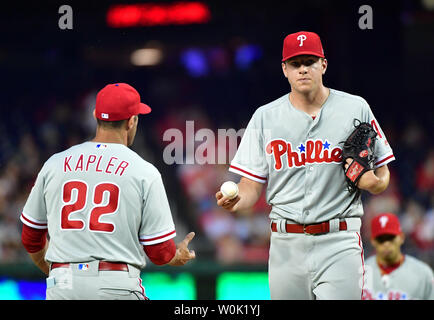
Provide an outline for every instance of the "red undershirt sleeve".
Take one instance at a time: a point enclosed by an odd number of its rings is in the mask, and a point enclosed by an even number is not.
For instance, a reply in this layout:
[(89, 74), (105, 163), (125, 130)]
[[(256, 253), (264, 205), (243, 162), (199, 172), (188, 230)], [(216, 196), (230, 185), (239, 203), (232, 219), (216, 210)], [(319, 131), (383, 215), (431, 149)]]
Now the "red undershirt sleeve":
[(176, 247), (175, 243), (172, 238), (168, 240), (157, 244), (149, 245), (144, 245), (143, 247), (146, 254), (153, 263), (157, 265), (163, 265), (168, 263), (175, 255), (176, 251)]
[(21, 237), (22, 243), (24, 247), (28, 253), (34, 253), (39, 251), (43, 249), (45, 246), (47, 238), (46, 236), (48, 231), (48, 229), (38, 229), (32, 228), (24, 224), (23, 225)]

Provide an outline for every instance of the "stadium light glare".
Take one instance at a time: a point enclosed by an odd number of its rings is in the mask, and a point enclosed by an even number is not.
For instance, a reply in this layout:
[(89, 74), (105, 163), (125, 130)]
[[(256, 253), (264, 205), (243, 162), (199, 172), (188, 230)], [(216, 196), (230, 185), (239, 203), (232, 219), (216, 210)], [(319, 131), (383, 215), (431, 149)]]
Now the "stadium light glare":
[(107, 26), (115, 28), (136, 27), (167, 25), (180, 25), (205, 23), (209, 21), (211, 17), (210, 9), (206, 4), (199, 2), (177, 2), (175, 3), (163, 4), (157, 3), (135, 4), (128, 4), (124, 5), (120, 4), (110, 6), (106, 15)]
[(161, 62), (163, 55), (162, 50), (158, 48), (145, 48), (141, 49), (138, 49), (132, 52), (130, 60), (133, 65), (138, 66), (153, 66), (158, 64)]

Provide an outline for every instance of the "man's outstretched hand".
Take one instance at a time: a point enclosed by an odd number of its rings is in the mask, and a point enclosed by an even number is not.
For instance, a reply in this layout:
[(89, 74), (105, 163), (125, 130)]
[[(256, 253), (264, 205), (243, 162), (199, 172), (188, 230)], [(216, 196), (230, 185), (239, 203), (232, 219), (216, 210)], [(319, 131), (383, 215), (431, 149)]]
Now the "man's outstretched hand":
[(188, 262), (196, 257), (194, 250), (190, 250), (188, 249), (188, 245), (193, 238), (194, 238), (195, 234), (194, 232), (189, 232), (186, 236), (181, 242), (176, 245), (177, 249), (175, 255), (172, 259), (168, 264), (172, 266), (182, 266), (186, 264)]

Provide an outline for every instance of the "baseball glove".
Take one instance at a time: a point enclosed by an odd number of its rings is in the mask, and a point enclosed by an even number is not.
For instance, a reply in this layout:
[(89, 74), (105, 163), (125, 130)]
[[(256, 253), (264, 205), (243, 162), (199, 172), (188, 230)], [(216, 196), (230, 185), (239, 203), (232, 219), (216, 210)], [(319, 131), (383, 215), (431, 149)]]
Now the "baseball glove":
[[(366, 172), (374, 169), (374, 164), (375, 160), (374, 151), (377, 133), (369, 123), (354, 119), (354, 123), (355, 128), (354, 130), (343, 144), (342, 158), (343, 162), (343, 171), (344, 169), (347, 184), (347, 188), (350, 194), (360, 190), (357, 187), (357, 183), (363, 174)], [(347, 157), (348, 158), (352, 158), (352, 161), (346, 169), (345, 167)]]

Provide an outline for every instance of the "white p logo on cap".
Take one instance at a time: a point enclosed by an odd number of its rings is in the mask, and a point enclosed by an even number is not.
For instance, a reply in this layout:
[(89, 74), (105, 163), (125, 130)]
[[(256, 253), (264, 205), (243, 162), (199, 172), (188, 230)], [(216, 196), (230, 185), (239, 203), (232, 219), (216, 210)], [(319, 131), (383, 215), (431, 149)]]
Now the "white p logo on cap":
[(303, 40), (304, 42), (307, 38), (306, 35), (302, 34), (298, 36), (297, 39), (298, 41), (299, 39), (300, 43), (299, 45), (300, 47), (303, 46)]
[(384, 216), (380, 217), (379, 221), (381, 225), (382, 228), (386, 228), (385, 227), (388, 221), (389, 220), (387, 216)]
[(104, 119), (109, 119), (109, 115), (106, 113), (101, 113), (101, 117)]

